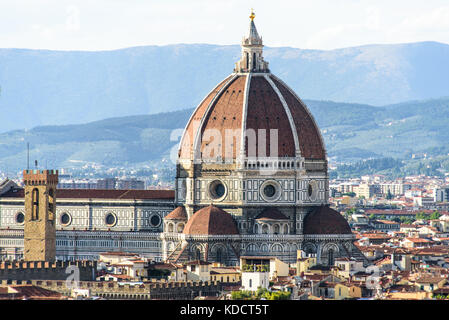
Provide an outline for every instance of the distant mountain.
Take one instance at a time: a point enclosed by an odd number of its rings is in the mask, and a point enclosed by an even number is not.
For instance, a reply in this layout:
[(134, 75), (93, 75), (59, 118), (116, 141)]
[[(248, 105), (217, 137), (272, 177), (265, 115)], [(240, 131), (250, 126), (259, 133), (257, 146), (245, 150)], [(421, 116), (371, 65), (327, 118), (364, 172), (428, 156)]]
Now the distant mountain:
[[(159, 163), (163, 159), (168, 159), (172, 148), (178, 143), (170, 139), (174, 129), (184, 129), (193, 109), (185, 109), (180, 111), (114, 118), (83, 124), (59, 126), (42, 126), (27, 130), (15, 130), (0, 134), (0, 171), (20, 170), (26, 167), (26, 141), (31, 143), (31, 160), (37, 159), (40, 165), (55, 168), (80, 166), (87, 162), (92, 162), (109, 166), (138, 166), (143, 163)], [(323, 133), (329, 158), (340, 161), (354, 161), (362, 159), (387, 157), (410, 158), (413, 153), (449, 154), (449, 132), (446, 127), (449, 122), (449, 98), (420, 101), (380, 107), (357, 104), (339, 103), (328, 101), (305, 100)]]
[[(153, 114), (195, 107), (214, 86), (231, 72), (240, 55), (240, 47), (199, 44), (179, 44), (180, 45), (134, 47), (120, 50), (91, 52), (14, 49), (0, 49), (0, 132), (46, 125), (85, 123), (111, 117), (120, 117), (138, 114)], [(289, 48), (265, 48), (265, 56), (272, 72), (284, 80), (304, 99), (341, 101), (373, 105), (383, 105), (412, 100), (419, 100), (449, 96), (449, 45), (435, 42), (390, 45), (373, 45), (326, 51)]]

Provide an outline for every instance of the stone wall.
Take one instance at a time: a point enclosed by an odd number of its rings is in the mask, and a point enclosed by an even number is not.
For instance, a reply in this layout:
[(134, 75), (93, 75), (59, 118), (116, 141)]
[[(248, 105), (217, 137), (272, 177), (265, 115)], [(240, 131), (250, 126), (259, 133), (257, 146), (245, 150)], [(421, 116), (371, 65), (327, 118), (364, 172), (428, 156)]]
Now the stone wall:
[(79, 280), (84, 281), (90, 280), (95, 280), (97, 268), (97, 261), (85, 261), (67, 262), (63, 261), (51, 262), (33, 262), (19, 261), (21, 262), (14, 261), (12, 262), (6, 261), (0, 263), (0, 280), (19, 280), (23, 281), (30, 280), (67, 280), (74, 272), (72, 269), (66, 269), (70, 266), (76, 266), (79, 271)]
[[(217, 282), (168, 282), (163, 280), (159, 281), (154, 280), (151, 282), (125, 283), (121, 283), (113, 281), (104, 282), (86, 281), (79, 281), (77, 289), (85, 290), (89, 291), (90, 296), (98, 296), (106, 299), (127, 300), (148, 300), (152, 299), (161, 300), (192, 300), (199, 296), (218, 296), (223, 289), (221, 284)], [(23, 281), (11, 280), (13, 281), (0, 280), (0, 286), (5, 285), (30, 284), (58, 292), (67, 296), (71, 296), (71, 288), (68, 288), (66, 281), (50, 280), (33, 280)]]

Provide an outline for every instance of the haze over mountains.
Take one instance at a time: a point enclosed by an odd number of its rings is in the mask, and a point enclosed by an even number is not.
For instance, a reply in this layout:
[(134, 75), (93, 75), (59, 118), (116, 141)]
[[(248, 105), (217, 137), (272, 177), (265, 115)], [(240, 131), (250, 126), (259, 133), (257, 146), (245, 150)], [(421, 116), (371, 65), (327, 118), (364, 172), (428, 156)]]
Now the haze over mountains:
[[(46, 125), (81, 124), (108, 118), (173, 111), (195, 107), (214, 86), (231, 72), (240, 55), (240, 45), (224, 46), (200, 44), (190, 45), (179, 44), (166, 46), (144, 46), (111, 51), (86, 52), (15, 49), (0, 49), (0, 132)], [(286, 48), (265, 48), (265, 57), (270, 63), (270, 70), (282, 79), (304, 99), (339, 101), (377, 106), (398, 103), (406, 101), (428, 99), (449, 96), (449, 45), (435, 42), (390, 45), (373, 45), (327, 51)]]
[[(80, 125), (50, 126), (37, 127), (31, 130), (17, 130), (0, 134), (0, 171), (10, 171), (23, 169), (26, 165), (26, 141), (31, 143), (31, 160), (37, 159), (42, 167), (64, 168), (82, 166), (88, 161), (109, 166), (119, 166), (138, 167), (143, 164), (160, 164), (162, 159), (169, 160), (170, 152), (177, 142), (169, 140), (174, 129), (183, 129), (194, 109), (187, 109), (179, 111), (157, 114), (112, 118)], [(427, 152), (447, 155), (449, 151), (449, 132), (446, 127), (449, 122), (449, 98), (444, 98), (377, 107), (367, 105), (305, 100), (323, 133), (329, 158), (339, 161), (353, 161), (362, 159), (388, 157), (403, 158), (410, 158), (411, 154)]]

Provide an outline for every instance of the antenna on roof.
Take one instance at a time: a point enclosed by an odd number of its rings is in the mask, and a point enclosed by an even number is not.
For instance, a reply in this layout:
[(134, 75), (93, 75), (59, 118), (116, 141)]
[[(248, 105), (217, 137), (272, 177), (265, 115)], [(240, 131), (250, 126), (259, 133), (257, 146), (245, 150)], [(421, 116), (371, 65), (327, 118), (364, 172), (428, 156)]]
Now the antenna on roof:
[(27, 170), (28, 172), (30, 168), (29, 165), (29, 161), (30, 149), (30, 145), (28, 141), (27, 144)]

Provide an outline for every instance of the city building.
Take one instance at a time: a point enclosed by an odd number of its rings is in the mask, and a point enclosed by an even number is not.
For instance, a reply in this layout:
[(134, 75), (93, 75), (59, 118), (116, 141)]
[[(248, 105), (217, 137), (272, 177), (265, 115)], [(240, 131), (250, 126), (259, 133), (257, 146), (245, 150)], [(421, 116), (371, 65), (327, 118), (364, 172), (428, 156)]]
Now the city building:
[(449, 186), (445, 186), (445, 187), (438, 188), (434, 188), (433, 190), (434, 196), (433, 201), (436, 202), (449, 202)]

